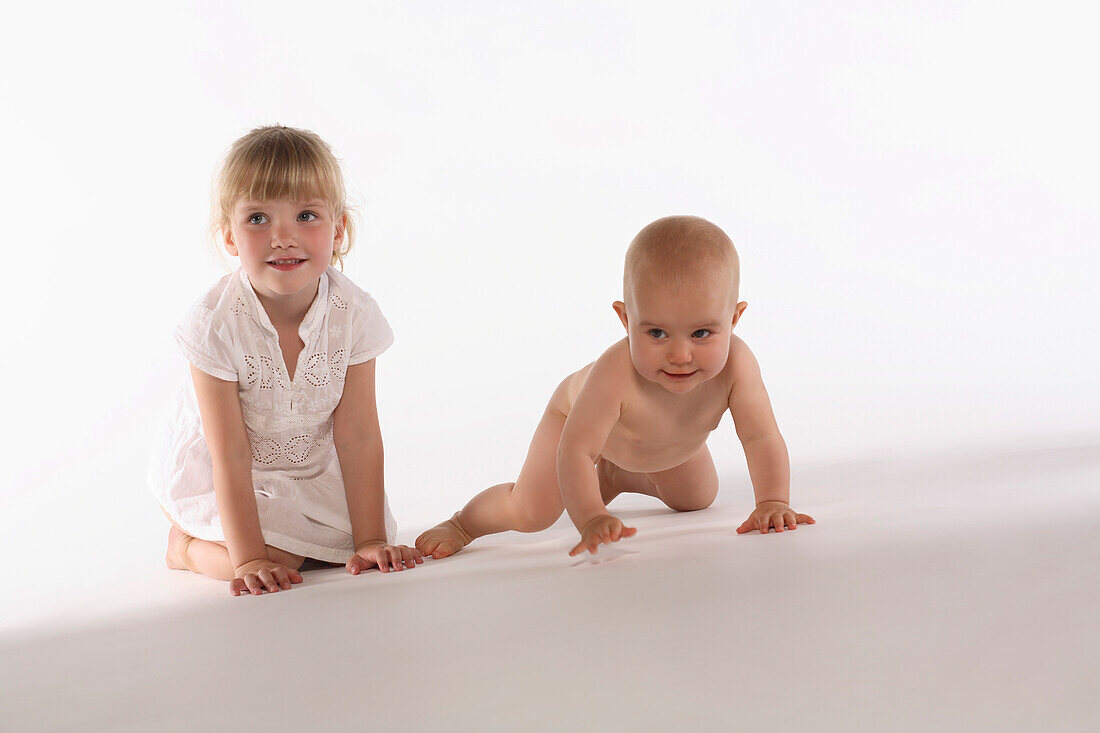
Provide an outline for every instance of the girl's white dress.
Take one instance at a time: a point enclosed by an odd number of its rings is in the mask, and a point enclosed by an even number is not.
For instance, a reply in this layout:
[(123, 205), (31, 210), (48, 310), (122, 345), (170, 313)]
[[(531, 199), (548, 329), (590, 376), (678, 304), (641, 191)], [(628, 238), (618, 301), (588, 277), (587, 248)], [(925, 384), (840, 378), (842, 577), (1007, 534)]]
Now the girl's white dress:
[[(319, 280), (318, 292), (298, 331), (304, 344), (292, 382), (285, 367), (276, 332), (243, 270), (222, 278), (190, 311), (176, 329), (175, 338), (189, 362), (208, 375), (236, 382), (252, 452), (252, 477), (264, 543), (291, 553), (342, 564), (354, 551), (342, 475), (333, 442), (333, 412), (340, 400), (347, 366), (374, 359), (392, 345), (393, 333), (374, 299), (331, 266)], [(204, 437), (193, 386), (189, 378), (158, 431), (148, 477), (151, 491), (174, 522), (189, 535), (205, 540), (224, 541), (213, 486), (211, 458)], [(387, 502), (384, 512), (388, 543), (394, 542), (396, 526)]]

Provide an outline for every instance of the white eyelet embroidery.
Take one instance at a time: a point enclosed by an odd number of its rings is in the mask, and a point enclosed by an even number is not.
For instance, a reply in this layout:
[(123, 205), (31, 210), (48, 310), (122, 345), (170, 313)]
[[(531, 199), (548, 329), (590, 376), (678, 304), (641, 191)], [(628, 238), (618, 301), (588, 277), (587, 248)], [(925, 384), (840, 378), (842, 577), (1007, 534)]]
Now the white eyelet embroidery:
[(340, 381), (344, 381), (347, 368), (346, 359), (346, 353), (344, 349), (340, 349), (333, 352), (329, 360), (329, 367), (332, 379)]
[(312, 386), (321, 387), (327, 385), (330, 381), (328, 362), (325, 352), (320, 352), (310, 357), (306, 365), (304, 373), (305, 378)]
[(281, 452), (280, 446), (273, 439), (254, 436), (250, 436), (250, 440), (253, 458), (258, 463), (265, 465), (269, 465), (275, 462), (278, 458)]
[(331, 433), (326, 433), (317, 438), (309, 434), (302, 434), (292, 437), (287, 443), (280, 445), (271, 438), (253, 435), (249, 435), (253, 460), (263, 465), (270, 465), (281, 459), (296, 464), (302, 464), (306, 462), (314, 449), (322, 446), (331, 441)]
[(234, 304), (230, 309), (232, 313), (235, 317), (239, 317), (243, 313), (247, 313), (247, 307), (243, 300), (239, 297), (237, 297)]
[(264, 389), (272, 389), (276, 380), (281, 388), (288, 389), (288, 385), (284, 382), (281, 370), (277, 368), (275, 363), (268, 355), (244, 355), (244, 359), (248, 368), (248, 374), (246, 378), (246, 385), (253, 385), (259, 378), (259, 388)]
[(336, 308), (340, 310), (346, 310), (348, 306), (347, 302), (334, 293), (330, 293), (330, 302), (332, 307)]

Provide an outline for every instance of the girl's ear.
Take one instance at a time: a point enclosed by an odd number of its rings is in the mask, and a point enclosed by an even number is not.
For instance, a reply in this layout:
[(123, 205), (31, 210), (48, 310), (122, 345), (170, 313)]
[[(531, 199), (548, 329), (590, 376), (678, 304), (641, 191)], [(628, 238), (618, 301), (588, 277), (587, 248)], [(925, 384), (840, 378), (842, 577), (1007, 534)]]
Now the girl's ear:
[(624, 302), (620, 301), (615, 301), (612, 306), (618, 316), (624, 327), (624, 329), (628, 329), (628, 320)]
[(339, 248), (344, 238), (348, 219), (346, 212), (336, 223), (333, 244), (333, 250), (334, 254), (339, 252)]
[(236, 245), (233, 239), (232, 231), (230, 227), (226, 226), (221, 229), (220, 236), (222, 237), (225, 248), (231, 256), (239, 256)]

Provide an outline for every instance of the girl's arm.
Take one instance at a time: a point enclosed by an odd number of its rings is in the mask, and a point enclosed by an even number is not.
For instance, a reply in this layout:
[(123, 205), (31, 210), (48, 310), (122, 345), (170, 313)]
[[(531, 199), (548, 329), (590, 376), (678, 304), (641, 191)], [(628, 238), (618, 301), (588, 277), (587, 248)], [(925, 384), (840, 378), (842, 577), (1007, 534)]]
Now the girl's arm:
[(334, 442), (343, 477), (356, 554), (349, 561), (346, 568), (354, 574), (376, 564), (382, 572), (410, 567), (423, 560), (418, 551), (402, 546), (388, 546), (386, 536), (384, 498), (384, 453), (378, 418), (375, 391), (375, 359), (348, 367), (341, 399), (334, 412)]
[(238, 385), (209, 375), (192, 365), (191, 373), (201, 417), (203, 431), (212, 460), (214, 489), (227, 549), (234, 569), (239, 569), (248, 562), (269, 560), (261, 531), (251, 474), (252, 456), (238, 393)]

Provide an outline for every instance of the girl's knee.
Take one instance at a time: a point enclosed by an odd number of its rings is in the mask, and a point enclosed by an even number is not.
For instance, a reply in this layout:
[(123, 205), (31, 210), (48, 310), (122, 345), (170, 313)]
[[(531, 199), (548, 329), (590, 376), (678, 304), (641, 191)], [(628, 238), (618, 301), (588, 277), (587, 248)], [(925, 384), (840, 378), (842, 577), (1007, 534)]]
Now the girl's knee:
[(280, 564), (292, 570), (299, 570), (304, 563), (305, 558), (268, 545), (267, 550), (269, 560)]

